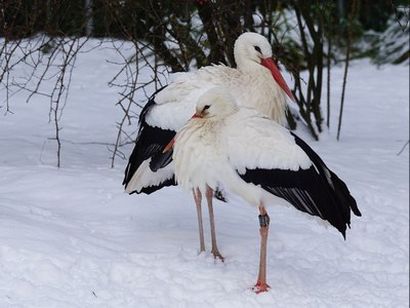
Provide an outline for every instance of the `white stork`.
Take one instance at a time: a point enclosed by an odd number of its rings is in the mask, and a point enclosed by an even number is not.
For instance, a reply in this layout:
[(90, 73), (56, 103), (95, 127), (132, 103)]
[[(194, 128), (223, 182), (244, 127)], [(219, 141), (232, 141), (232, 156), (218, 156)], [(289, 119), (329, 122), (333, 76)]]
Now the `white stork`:
[[(223, 86), (232, 92), (240, 105), (254, 108), (271, 119), (284, 125), (286, 118), (286, 95), (293, 99), (292, 94), (272, 58), (272, 49), (266, 38), (256, 33), (244, 33), (238, 37), (234, 47), (234, 54), (237, 65), (236, 69), (221, 65), (216, 65), (204, 67), (194, 72), (175, 73), (173, 82), (160, 90), (152, 96), (141, 112), (139, 122), (140, 126), (135, 146), (126, 169), (123, 184), (127, 193), (144, 193), (149, 194), (165, 186), (175, 185), (174, 174), (174, 166), (172, 162), (172, 153), (163, 153), (164, 148), (193, 114), (199, 96), (209, 89), (218, 86)], [(207, 199), (211, 226), (212, 250), (213, 255), (224, 260), (217, 249), (212, 204), (212, 192), (209, 188), (205, 194)], [(197, 210), (200, 236), (200, 251), (205, 251), (202, 221), (201, 203), (202, 193), (194, 188), (193, 193)]]
[(259, 208), (259, 214), (261, 240), (259, 274), (254, 290), (258, 293), (269, 290), (266, 280), (266, 250), (269, 222), (269, 218), (265, 206), (270, 203), (277, 201), (277, 197), (284, 199), (297, 209), (311, 215), (317, 216), (331, 224), (345, 236), (346, 226), (350, 226), (351, 210), (356, 216), (361, 216), (355, 200), (351, 195), (345, 183), (334, 174), (305, 142), (291, 132), (252, 109), (238, 107), (233, 97), (225, 89), (215, 88), (206, 93), (199, 99), (195, 115), (177, 134), (167, 148), (174, 142), (173, 158), (175, 165), (175, 176), (178, 184), (187, 189), (198, 188), (203, 192), (208, 187), (215, 189), (220, 186), (240, 196), (249, 203)]

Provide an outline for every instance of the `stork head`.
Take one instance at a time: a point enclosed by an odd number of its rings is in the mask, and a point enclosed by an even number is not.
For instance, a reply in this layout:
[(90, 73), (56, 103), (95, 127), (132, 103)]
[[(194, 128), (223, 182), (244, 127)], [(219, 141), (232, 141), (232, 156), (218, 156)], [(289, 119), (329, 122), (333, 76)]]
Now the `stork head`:
[(217, 87), (209, 90), (202, 94), (199, 99), (196, 108), (196, 112), (193, 118), (215, 119), (216, 120), (224, 118), (229, 115), (237, 111), (238, 107), (233, 97), (227, 89), (221, 87)]
[(257, 63), (261, 63), (261, 59), (270, 58), (272, 57), (272, 50), (271, 46), (268, 41), (265, 37), (257, 33), (249, 32), (245, 32), (239, 36), (235, 42), (234, 47), (234, 52), (235, 60), (239, 68), (247, 62), (251, 61)]
[(272, 57), (272, 49), (268, 40), (263, 36), (257, 33), (250, 32), (242, 33), (235, 42), (234, 51), (235, 60), (239, 70), (245, 71), (249, 68), (254, 68), (256, 64), (263, 66), (270, 71), (275, 81), (286, 94), (294, 101), (294, 97), (281, 74), (278, 67)]
[[(196, 113), (192, 117), (192, 119), (200, 118), (206, 120), (221, 120), (230, 115), (236, 112), (239, 108), (235, 101), (235, 100), (228, 90), (222, 87), (216, 87), (206, 91), (200, 96), (198, 102), (196, 106)], [(163, 153), (170, 151), (173, 147), (178, 134), (163, 148)]]

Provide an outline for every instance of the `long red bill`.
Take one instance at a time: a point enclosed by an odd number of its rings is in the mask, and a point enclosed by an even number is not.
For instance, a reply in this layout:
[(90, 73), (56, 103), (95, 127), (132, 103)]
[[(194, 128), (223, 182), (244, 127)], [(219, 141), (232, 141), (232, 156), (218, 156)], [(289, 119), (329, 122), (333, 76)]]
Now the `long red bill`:
[(202, 118), (202, 116), (196, 113), (192, 116), (191, 120), (192, 119), (197, 118)]
[(163, 153), (165, 153), (171, 150), (172, 150), (173, 147), (175, 142), (175, 136), (165, 147), (162, 152)]
[(261, 64), (270, 70), (274, 79), (282, 89), (289, 97), (292, 101), (296, 101), (292, 93), (283, 77), (275, 63), (272, 58), (261, 59)]
[[(173, 147), (175, 142), (175, 135), (170, 142), (166, 145), (162, 152), (163, 153), (165, 153), (171, 150), (172, 150)], [(202, 116), (196, 113), (192, 116), (192, 119), (197, 118), (202, 118)]]

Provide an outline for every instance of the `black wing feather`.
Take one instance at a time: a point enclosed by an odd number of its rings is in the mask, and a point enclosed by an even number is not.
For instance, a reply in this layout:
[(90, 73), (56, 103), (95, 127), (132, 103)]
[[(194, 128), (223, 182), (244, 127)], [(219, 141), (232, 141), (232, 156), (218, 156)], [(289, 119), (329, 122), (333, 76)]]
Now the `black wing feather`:
[[(173, 186), (177, 185), (175, 179), (174, 175), (171, 179), (168, 179), (161, 183), (157, 185), (154, 185), (142, 188), (140, 192), (137, 192), (140, 193), (150, 194), (154, 192), (164, 187)], [(131, 193), (137, 193), (136, 191), (135, 191)]]
[[(172, 161), (172, 151), (165, 153), (161, 153), (167, 144), (172, 140), (176, 133), (175, 131), (151, 126), (147, 123), (145, 119), (152, 107), (156, 104), (155, 99), (155, 95), (165, 88), (164, 86), (152, 95), (140, 113), (139, 122), (139, 129), (134, 148), (131, 155), (127, 166), (125, 170), (123, 185), (127, 185), (136, 171), (145, 160), (151, 158), (150, 167), (153, 172), (157, 171), (159, 168), (164, 167)], [(141, 192), (149, 194), (158, 190), (166, 186), (176, 185), (174, 177), (170, 179), (168, 179), (156, 186), (144, 187)]]
[(247, 169), (245, 173), (240, 175), (244, 181), (258, 185), (267, 191), (286, 200), (299, 210), (314, 216), (318, 216), (327, 221), (331, 224), (345, 236), (347, 226), (350, 226), (350, 209), (356, 216), (361, 216), (355, 200), (351, 195), (345, 183), (330, 170), (327, 167), (317, 154), (302, 140), (292, 133), (295, 138), (296, 144), (302, 148), (312, 161), (313, 165), (308, 169), (300, 169), (296, 171), (276, 169)]
[[(323, 161), (319, 156), (309, 145), (296, 135), (291, 132), (295, 139), (296, 144), (305, 151), (305, 152), (309, 157), (319, 171), (320, 175), (325, 177), (328, 183), (333, 187), (333, 191), (336, 193), (338, 201), (348, 205), (347, 209), (351, 209), (356, 216), (361, 216), (361, 212), (358, 208), (356, 200), (353, 197), (348, 189), (346, 184), (333, 172), (327, 167)], [(331, 177), (326, 177), (327, 173)]]

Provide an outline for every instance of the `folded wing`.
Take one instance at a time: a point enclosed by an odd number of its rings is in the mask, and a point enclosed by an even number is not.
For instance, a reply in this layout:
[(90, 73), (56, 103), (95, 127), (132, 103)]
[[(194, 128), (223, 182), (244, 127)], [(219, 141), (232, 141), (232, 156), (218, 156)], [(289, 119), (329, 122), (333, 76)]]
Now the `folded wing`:
[(222, 65), (206, 67), (195, 72), (178, 73), (174, 74), (172, 83), (168, 86), (161, 88), (151, 96), (147, 103), (142, 110), (139, 119), (139, 130), (133, 151), (129, 159), (125, 172), (123, 183), (125, 190), (129, 193), (145, 193), (149, 194), (158, 190), (165, 186), (176, 185), (171, 166), (164, 170), (172, 161), (172, 151), (163, 153), (164, 148), (172, 140), (176, 133), (191, 117), (194, 114), (197, 101), (201, 94), (222, 82), (218, 76), (226, 77), (225, 82), (229, 80), (228, 75), (237, 71)]
[[(275, 123), (257, 115), (253, 115), (249, 112), (245, 114), (241, 112), (241, 116), (232, 119), (236, 124), (227, 125), (225, 142), (230, 162), (244, 181), (258, 185), (268, 192), (287, 201), (297, 209), (311, 215), (320, 217), (331, 224), (345, 236), (346, 227), (350, 225), (350, 211), (359, 216), (361, 215), (355, 200), (351, 195), (345, 183), (341, 180), (329, 169), (315, 152), (301, 139)], [(240, 123), (243, 116), (247, 117), (245, 127), (240, 127)]]

